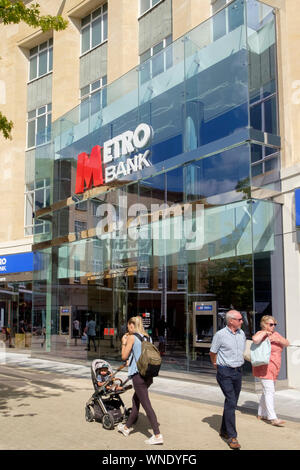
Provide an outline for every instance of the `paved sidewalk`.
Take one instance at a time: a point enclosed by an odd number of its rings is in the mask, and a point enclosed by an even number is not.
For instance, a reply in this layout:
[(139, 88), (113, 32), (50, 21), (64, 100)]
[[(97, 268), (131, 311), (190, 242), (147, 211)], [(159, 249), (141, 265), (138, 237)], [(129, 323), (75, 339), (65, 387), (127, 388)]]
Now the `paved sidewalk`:
[[(180, 380), (180, 381), (163, 377), (156, 377), (150, 391), (160, 394), (170, 396), (181, 399), (205, 403), (212, 405), (223, 406), (224, 401), (224, 397), (218, 385), (213, 385)], [(31, 358), (29, 354), (9, 353), (2, 352), (0, 355), (0, 363), (10, 365), (16, 364), (16, 366), (57, 373), (79, 378), (90, 378), (90, 367), (87, 366), (42, 359)], [(275, 406), (278, 417), (292, 421), (300, 422), (300, 390), (291, 389), (277, 391), (275, 395)], [(238, 410), (256, 414), (259, 400), (259, 394), (242, 390), (238, 405)], [(127, 376), (125, 372), (119, 372), (118, 376), (123, 379)]]

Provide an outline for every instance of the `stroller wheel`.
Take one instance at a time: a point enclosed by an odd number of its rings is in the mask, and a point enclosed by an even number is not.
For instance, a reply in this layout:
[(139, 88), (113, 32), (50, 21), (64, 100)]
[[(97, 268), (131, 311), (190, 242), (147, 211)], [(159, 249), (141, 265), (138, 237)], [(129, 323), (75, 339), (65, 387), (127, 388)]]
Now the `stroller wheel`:
[(85, 411), (85, 418), (87, 422), (92, 422), (94, 419), (94, 415), (93, 411), (90, 406), (86, 406)]
[(114, 429), (114, 422), (113, 418), (110, 414), (106, 413), (105, 415), (104, 413), (102, 420), (102, 424), (103, 428), (107, 430), (111, 430)]

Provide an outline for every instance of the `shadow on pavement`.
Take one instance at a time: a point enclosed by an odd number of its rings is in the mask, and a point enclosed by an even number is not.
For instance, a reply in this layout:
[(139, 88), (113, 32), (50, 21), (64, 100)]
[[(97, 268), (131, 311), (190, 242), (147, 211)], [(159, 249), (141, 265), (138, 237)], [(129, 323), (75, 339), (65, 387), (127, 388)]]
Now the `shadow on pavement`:
[(222, 415), (212, 415), (212, 416), (204, 418), (202, 421), (203, 422), (209, 424), (210, 427), (218, 433), (220, 432), (221, 425), (222, 421)]
[(237, 410), (244, 414), (253, 415), (257, 415), (258, 407), (258, 403), (254, 401), (245, 401), (243, 404), (243, 406), (239, 406), (238, 405)]
[(148, 419), (146, 415), (145, 415), (140, 412), (136, 424), (133, 425), (133, 430), (130, 434), (140, 433), (144, 435), (147, 439), (151, 437), (153, 433)]
[(35, 374), (25, 374), (20, 371), (15, 372), (2, 368), (0, 376), (0, 416), (5, 417), (13, 416), (12, 417), (34, 416), (34, 413), (22, 414), (14, 414), (10, 405), (9, 402), (17, 403), (17, 407), (25, 407), (32, 406), (25, 402), (28, 399), (46, 399), (52, 397), (59, 396), (64, 392), (75, 392), (74, 388), (63, 384), (55, 383), (51, 377), (46, 377), (42, 380), (40, 378), (35, 377)]

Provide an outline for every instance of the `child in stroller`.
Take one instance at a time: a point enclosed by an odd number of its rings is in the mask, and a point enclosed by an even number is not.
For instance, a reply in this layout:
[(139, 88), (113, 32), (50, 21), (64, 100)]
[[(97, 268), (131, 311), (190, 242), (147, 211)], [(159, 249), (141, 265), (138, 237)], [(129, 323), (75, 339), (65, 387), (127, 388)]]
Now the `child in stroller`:
[(86, 404), (85, 409), (85, 413), (86, 421), (90, 422), (94, 421), (100, 421), (105, 429), (113, 429), (116, 424), (121, 422), (129, 416), (131, 409), (126, 409), (120, 395), (132, 388), (132, 385), (125, 386), (128, 380), (122, 381), (121, 378), (115, 376), (119, 371), (125, 367), (125, 364), (119, 367), (114, 373), (109, 363), (100, 359), (97, 359), (92, 362), (91, 369), (91, 376), (95, 392)]
[[(98, 387), (102, 387), (106, 384), (105, 390), (111, 390), (113, 386), (114, 385), (109, 385), (108, 382), (114, 382), (120, 380), (120, 379), (113, 377), (112, 376), (112, 372), (108, 371), (110, 367), (108, 363), (104, 362), (103, 362), (99, 368), (99, 362), (97, 365), (96, 373), (97, 383)], [(124, 388), (121, 386), (115, 386), (115, 390), (121, 390)]]

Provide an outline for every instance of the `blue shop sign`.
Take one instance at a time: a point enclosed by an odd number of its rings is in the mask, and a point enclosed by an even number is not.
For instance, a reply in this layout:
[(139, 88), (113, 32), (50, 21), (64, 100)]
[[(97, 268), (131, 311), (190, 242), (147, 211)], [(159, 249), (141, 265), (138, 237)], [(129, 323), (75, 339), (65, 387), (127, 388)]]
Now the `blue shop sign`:
[(212, 311), (213, 309), (212, 305), (197, 305), (196, 307), (196, 311)]
[(296, 189), (295, 190), (295, 203), (296, 227), (300, 227), (300, 188)]
[(19, 254), (9, 255), (0, 256), (0, 274), (4, 274), (13, 273), (33, 271), (33, 252), (23, 253)]

